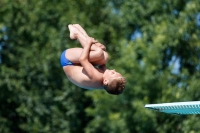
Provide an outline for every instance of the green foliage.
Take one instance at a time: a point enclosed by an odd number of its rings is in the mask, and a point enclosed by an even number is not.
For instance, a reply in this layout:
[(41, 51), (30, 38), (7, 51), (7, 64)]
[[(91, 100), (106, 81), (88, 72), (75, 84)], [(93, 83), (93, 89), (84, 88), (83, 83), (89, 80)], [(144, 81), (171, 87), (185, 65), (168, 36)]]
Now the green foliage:
[[(0, 44), (5, 44), (0, 51), (2, 61), (0, 65), (0, 132), (10, 133), (11, 132), (52, 132), (79, 133), (83, 132), (88, 133), (130, 133), (134, 132), (143, 133), (152, 132), (159, 133), (186, 132), (198, 132), (199, 128), (198, 116), (178, 116), (155, 112), (145, 109), (144, 105), (148, 103), (177, 102), (199, 100), (200, 57), (200, 42), (199, 38), (200, 32), (196, 17), (200, 9), (198, 0), (185, 0), (181, 1), (163, 0), (165, 1), (131, 0), (126, 1), (120, 0), (112, 0), (108, 1), (104, 0), (95, 1), (89, 0), (79, 0), (72, 1), (68, 0), (58, 1), (37, 0), (33, 1), (23, 0), (2, 0), (0, 3)], [(79, 23), (85, 28), (89, 35), (95, 38), (106, 45), (110, 58), (108, 65), (109, 69), (114, 69), (120, 72), (127, 80), (126, 89), (122, 95), (116, 96), (110, 95), (103, 91), (88, 91), (77, 87), (70, 83), (65, 76), (59, 63), (59, 56), (64, 49), (71, 47), (80, 46), (77, 42), (69, 40), (69, 33), (67, 25), (71, 23)], [(134, 40), (131, 39), (132, 33), (137, 30), (141, 32), (141, 37)], [(180, 67), (174, 72), (177, 61)]]

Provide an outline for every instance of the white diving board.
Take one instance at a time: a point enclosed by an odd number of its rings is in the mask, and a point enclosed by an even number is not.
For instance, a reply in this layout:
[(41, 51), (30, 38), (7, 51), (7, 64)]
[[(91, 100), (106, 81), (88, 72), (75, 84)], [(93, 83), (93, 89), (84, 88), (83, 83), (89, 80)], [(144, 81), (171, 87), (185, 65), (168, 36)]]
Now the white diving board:
[(200, 114), (200, 101), (192, 101), (190, 102), (180, 102), (168, 103), (152, 104), (146, 104), (145, 107), (146, 108), (153, 110), (170, 114), (186, 115), (189, 114)]

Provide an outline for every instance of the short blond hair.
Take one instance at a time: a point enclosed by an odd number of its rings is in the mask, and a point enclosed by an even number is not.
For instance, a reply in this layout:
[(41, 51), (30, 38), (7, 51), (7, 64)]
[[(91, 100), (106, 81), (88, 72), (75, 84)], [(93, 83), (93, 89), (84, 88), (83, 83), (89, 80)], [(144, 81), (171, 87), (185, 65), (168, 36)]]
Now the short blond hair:
[(120, 78), (115, 78), (111, 79), (107, 85), (104, 85), (104, 89), (110, 94), (118, 95), (122, 93), (123, 92), (125, 88), (126, 80), (124, 77), (118, 77)]

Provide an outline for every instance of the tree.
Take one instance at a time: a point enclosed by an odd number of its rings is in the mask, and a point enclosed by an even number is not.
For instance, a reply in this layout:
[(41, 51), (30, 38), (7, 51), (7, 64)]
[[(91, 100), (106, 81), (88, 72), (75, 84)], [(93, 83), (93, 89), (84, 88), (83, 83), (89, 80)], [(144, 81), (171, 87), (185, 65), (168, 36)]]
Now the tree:
[[(161, 133), (174, 132), (194, 132), (199, 129), (198, 116), (177, 116), (151, 111), (144, 108), (145, 103), (155, 103), (199, 100), (199, 58), (199, 43), (199, 26), (197, 16), (199, 13), (199, 4), (198, 0), (173, 1), (166, 0), (162, 1), (132, 0), (126, 1), (120, 0), (112, 0), (108, 1), (104, 0), (94, 1), (89, 0), (61, 1), (51, 0), (53, 1), (3, 0), (0, 3), (0, 29), (4, 29), (0, 34), (0, 44), (4, 44), (0, 52), (2, 61), (0, 65), (0, 132), (67, 132), (106, 133), (157, 132)], [(59, 57), (62, 51), (68, 47), (81, 46), (76, 42), (69, 40), (69, 33), (67, 25), (71, 23), (79, 23), (85, 28), (88, 34), (106, 45), (110, 58), (107, 66), (111, 69), (115, 69), (123, 74), (127, 80), (126, 90), (122, 95), (116, 96), (110, 95), (103, 91), (87, 91), (75, 86), (67, 80), (59, 63)]]

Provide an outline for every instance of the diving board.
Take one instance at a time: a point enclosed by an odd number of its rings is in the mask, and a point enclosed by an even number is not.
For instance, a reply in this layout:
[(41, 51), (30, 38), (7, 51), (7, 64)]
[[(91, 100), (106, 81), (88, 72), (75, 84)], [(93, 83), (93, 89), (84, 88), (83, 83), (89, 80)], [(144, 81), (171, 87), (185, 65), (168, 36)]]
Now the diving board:
[(145, 107), (146, 108), (153, 110), (170, 114), (186, 115), (189, 114), (200, 114), (200, 101), (191, 101), (189, 102), (180, 102), (168, 103), (152, 104), (146, 104)]

